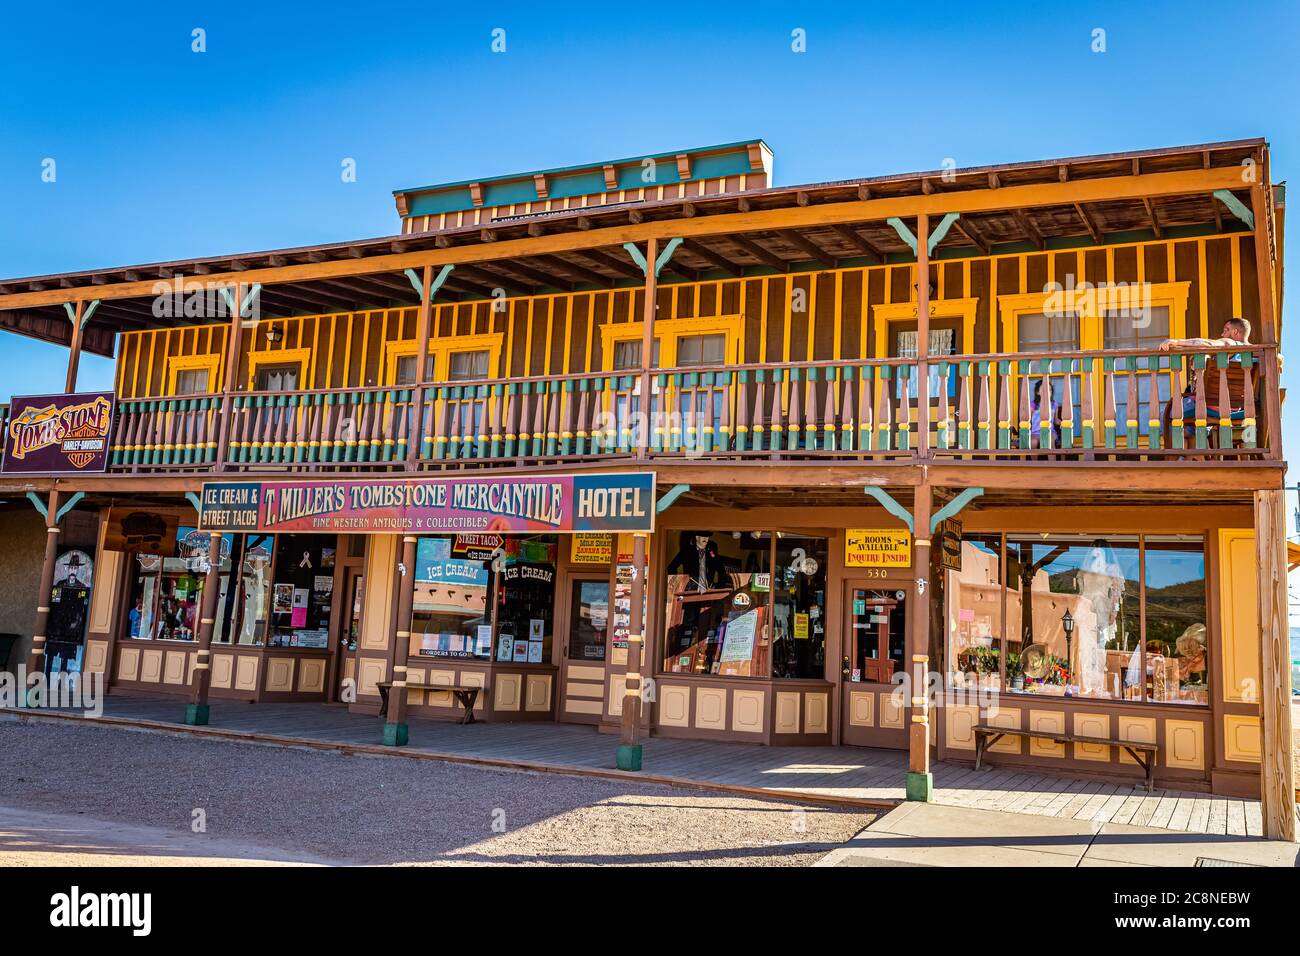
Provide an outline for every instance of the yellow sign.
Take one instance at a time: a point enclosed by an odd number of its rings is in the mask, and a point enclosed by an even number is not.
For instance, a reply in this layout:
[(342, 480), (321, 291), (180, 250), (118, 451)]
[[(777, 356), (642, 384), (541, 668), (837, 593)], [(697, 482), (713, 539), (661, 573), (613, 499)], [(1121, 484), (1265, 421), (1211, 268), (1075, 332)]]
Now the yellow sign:
[(847, 529), (845, 541), (845, 569), (892, 567), (903, 568), (911, 566), (911, 533), (904, 529)]
[(573, 564), (590, 565), (606, 565), (610, 563), (612, 552), (612, 535), (607, 533), (575, 533), (571, 536), (572, 540), (571, 560)]

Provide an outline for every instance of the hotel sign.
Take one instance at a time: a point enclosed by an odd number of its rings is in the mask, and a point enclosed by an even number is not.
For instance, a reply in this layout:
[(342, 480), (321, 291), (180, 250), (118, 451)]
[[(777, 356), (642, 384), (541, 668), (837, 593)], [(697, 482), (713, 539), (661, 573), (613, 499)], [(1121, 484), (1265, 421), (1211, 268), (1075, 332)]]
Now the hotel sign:
[(4, 457), (0, 470), (6, 473), (52, 474), (103, 472), (107, 467), (109, 441), (115, 405), (113, 392), (36, 396), (16, 396), (11, 400), (9, 417), (4, 430)]
[(423, 533), (499, 534), (525, 532), (652, 532), (655, 512), (655, 477), (653, 473), (546, 475), (534, 477), (366, 479), (334, 481), (219, 482), (203, 484), (199, 526), (201, 530), (234, 532)]
[(908, 530), (890, 529), (847, 529), (845, 539), (845, 568), (849, 570), (859, 568), (905, 568), (911, 566), (911, 534)]

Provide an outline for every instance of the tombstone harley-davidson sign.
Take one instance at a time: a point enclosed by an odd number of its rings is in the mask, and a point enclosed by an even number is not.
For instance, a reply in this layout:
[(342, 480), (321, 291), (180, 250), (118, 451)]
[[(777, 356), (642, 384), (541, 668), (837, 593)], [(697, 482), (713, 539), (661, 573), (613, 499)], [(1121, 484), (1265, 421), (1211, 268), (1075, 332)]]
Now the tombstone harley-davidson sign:
[(0, 470), (6, 473), (78, 473), (101, 472), (106, 469), (108, 448), (114, 410), (114, 393), (106, 392), (37, 396), (15, 396), (11, 402), (9, 416), (4, 428), (4, 455)]

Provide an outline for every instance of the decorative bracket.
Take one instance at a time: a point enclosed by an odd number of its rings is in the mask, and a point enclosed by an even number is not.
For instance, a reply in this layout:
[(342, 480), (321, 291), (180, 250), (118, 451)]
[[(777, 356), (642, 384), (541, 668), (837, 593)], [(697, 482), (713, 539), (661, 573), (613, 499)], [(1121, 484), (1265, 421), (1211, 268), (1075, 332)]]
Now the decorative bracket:
[(947, 233), (952, 225), (959, 217), (958, 213), (953, 212), (945, 215), (935, 228), (931, 233), (928, 239), (928, 251), (932, 256), (937, 246)]
[[(456, 266), (452, 264), (445, 264), (436, 276), (432, 279), (429, 294), (431, 302)], [(423, 296), (422, 279), (415, 269), (408, 268), (403, 271), (418, 295)]]
[(956, 515), (971, 501), (985, 493), (982, 487), (970, 487), (963, 490), (932, 515), (930, 531), (932, 535), (937, 530), (942, 522)]
[(241, 317), (250, 310), (250, 306), (255, 298), (260, 295), (262, 287), (260, 283), (255, 283), (250, 288), (241, 305), (240, 313)]
[(910, 511), (902, 505), (886, 491), (878, 486), (865, 486), (863, 490), (865, 494), (874, 498), (885, 510), (905, 524), (909, 531), (915, 533), (913, 517)]
[(192, 505), (197, 512), (201, 512), (201, 501), (199, 496), (193, 492), (186, 492), (185, 497)]
[(656, 506), (656, 513), (662, 513), (668, 509), (677, 499), (690, 490), (690, 484), (678, 484), (674, 486), (659, 499)]
[[(656, 260), (653, 274), (657, 278), (664, 267), (671, 259), (677, 248), (684, 240), (680, 237), (674, 237), (668, 241)], [(647, 259), (635, 243), (628, 242), (623, 245), (635, 263), (641, 270), (643, 275), (647, 275)]]
[(1213, 196), (1224, 204), (1231, 213), (1253, 230), (1254, 226), (1254, 215), (1251, 209), (1244, 205), (1230, 190), (1222, 189), (1214, 191)]
[(904, 222), (899, 217), (890, 217), (887, 221), (889, 225), (893, 227), (900, 237), (909, 247), (912, 251), (913, 255), (916, 255), (918, 250), (918, 241), (916, 236)]
[(219, 291), (228, 308), (232, 314), (236, 312), (236, 306), (233, 292), (229, 287), (221, 286), (218, 291)]
[[(81, 327), (83, 330), (91, 317), (100, 305), (100, 300), (93, 300), (88, 304), (83, 313), (81, 321)], [(74, 303), (64, 303), (64, 308), (68, 315), (69, 321), (76, 326), (76, 313)]]
[(48, 520), (48, 511), (46, 503), (39, 495), (32, 491), (27, 491), (26, 496), (42, 517), (44, 519)]
[(57, 525), (73, 507), (74, 508), (85, 495), (85, 492), (76, 492), (60, 507), (56, 514), (55, 521)]

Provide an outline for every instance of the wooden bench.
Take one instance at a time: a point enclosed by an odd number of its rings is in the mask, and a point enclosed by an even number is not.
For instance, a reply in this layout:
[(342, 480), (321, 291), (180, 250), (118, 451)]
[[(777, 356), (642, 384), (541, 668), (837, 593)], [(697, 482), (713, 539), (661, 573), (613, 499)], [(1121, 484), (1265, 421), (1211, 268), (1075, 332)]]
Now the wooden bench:
[[(473, 711), (477, 697), (482, 688), (470, 685), (426, 684), (416, 683), (408, 683), (405, 688), (409, 691), (442, 691), (451, 693), (455, 699), (464, 708), (464, 714), (458, 723), (464, 725), (476, 722)], [(381, 699), (380, 718), (386, 717), (390, 692), (393, 685), (392, 681), (384, 681), (377, 684)]]
[(1127, 751), (1145, 772), (1147, 792), (1153, 791), (1153, 774), (1158, 748), (1157, 744), (1111, 738), (1084, 736), (1061, 732), (1025, 730), (978, 723), (973, 729), (976, 737), (976, 753), (975, 770), (981, 770), (985, 752), (1003, 736), (1050, 740), (1057, 743), (1089, 744), (1120, 747)]

